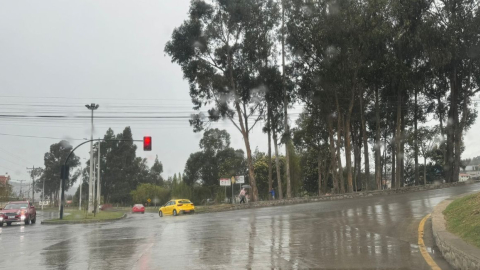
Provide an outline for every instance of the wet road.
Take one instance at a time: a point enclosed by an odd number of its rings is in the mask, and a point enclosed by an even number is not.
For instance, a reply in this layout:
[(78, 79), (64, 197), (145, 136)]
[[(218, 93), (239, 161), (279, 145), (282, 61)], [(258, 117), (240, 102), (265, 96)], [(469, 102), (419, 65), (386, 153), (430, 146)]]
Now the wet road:
[[(131, 215), (119, 222), (87, 225), (18, 225), (0, 228), (0, 269), (22, 268), (27, 269), (242, 269), (296, 269), (314, 268), (323, 269), (430, 269), (420, 253), (418, 246), (418, 226), (421, 219), (432, 210), (435, 205), (448, 197), (480, 189), (480, 184), (467, 186), (403, 194), (288, 206), (186, 216), (159, 218), (157, 214)], [(425, 243), (430, 254), (441, 269), (451, 269), (436, 249), (432, 238), (430, 221), (426, 223)]]

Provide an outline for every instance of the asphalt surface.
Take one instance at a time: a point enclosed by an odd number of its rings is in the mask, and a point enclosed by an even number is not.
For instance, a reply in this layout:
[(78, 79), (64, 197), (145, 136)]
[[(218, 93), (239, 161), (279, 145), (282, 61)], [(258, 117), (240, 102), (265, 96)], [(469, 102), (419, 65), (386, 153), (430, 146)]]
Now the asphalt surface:
[[(418, 226), (422, 218), (432, 211), (433, 207), (444, 199), (467, 192), (480, 190), (480, 184), (466, 186), (386, 196), (381, 196), (287, 206), (173, 217), (169, 216), (161, 218), (152, 213), (130, 215), (125, 219), (111, 223), (80, 225), (28, 225), (19, 224), (0, 228), (0, 269), (189, 269), (303, 269), (307, 268), (328, 269), (430, 269), (418, 249)], [(434, 245), (430, 219), (426, 224), (424, 240), (429, 253), (441, 269), (450, 269)], [(39, 220), (50, 217), (54, 214), (38, 212)]]

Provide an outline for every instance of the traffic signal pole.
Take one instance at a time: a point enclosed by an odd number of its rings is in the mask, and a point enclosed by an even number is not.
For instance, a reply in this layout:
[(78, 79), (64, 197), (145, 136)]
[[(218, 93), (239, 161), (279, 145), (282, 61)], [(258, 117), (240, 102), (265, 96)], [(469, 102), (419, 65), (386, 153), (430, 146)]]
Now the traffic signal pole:
[[(121, 140), (123, 139), (117, 140), (116, 139), (112, 140), (96, 139), (92, 139), (81, 143), (73, 149), (72, 150), (67, 157), (62, 167), (61, 180), (61, 193), (60, 214), (60, 219), (63, 219), (64, 209), (64, 201), (65, 183), (68, 178), (69, 175), (67, 163), (74, 151), (81, 146), (89, 142), (91, 142), (92, 146), (94, 141), (106, 141), (104, 142), (111, 141), (123, 141), (140, 142), (144, 142), (144, 140)], [(93, 155), (93, 151), (91, 151), (91, 158), (90, 162), (92, 162)], [(92, 185), (90, 185), (89, 190), (90, 192), (90, 187), (92, 187)], [(92, 170), (92, 166), (91, 165), (90, 170)]]

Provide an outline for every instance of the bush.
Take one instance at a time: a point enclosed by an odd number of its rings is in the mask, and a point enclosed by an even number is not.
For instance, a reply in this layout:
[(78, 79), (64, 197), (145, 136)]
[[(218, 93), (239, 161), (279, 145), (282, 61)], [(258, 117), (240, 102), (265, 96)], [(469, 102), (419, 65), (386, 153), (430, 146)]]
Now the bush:
[(131, 195), (134, 203), (140, 203), (144, 204), (150, 199), (158, 205), (164, 204), (169, 200), (170, 196), (170, 191), (160, 186), (155, 185), (147, 183), (148, 184), (140, 184), (135, 191), (131, 191)]
[(175, 184), (172, 188), (172, 199), (192, 199), (193, 189), (185, 183), (183, 182), (182, 182)]

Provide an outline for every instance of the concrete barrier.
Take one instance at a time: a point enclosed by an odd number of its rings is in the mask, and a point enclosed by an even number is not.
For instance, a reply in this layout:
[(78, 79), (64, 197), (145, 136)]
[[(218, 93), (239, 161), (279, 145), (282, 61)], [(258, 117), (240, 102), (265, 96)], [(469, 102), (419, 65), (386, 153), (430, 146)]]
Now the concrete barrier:
[[(467, 243), (459, 237), (447, 231), (446, 227), (446, 223), (443, 212), (446, 208), (454, 199), (449, 199), (443, 201), (435, 207), (432, 216), (432, 228), (435, 241), (444, 258), (449, 262), (452, 267), (456, 269), (467, 270), (476, 270), (480, 269), (480, 249)], [(466, 194), (465, 196), (470, 194)]]

